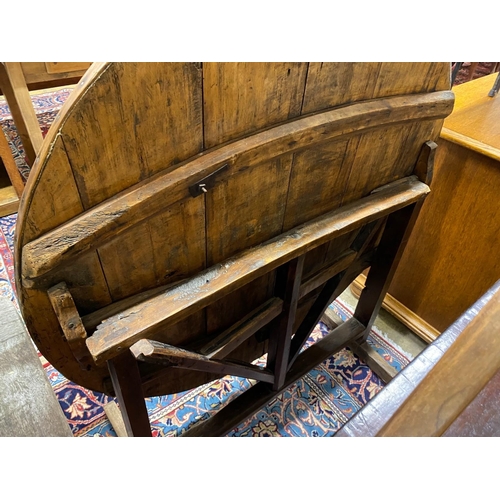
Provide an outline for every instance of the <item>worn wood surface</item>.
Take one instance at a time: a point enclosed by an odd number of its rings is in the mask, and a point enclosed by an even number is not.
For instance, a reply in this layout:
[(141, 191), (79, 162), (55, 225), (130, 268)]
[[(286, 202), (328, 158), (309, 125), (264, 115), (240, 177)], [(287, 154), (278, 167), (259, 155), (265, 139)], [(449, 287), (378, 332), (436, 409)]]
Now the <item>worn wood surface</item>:
[[(88, 372), (81, 370), (66, 342), (46, 293), (49, 288), (64, 280), (89, 333), (88, 346), (98, 342), (104, 328), (99, 322), (134, 307), (147, 295), (144, 305), (180, 288), (162, 289), (180, 281), (203, 275), (212, 267), (314, 219), (337, 210), (360, 210), (351, 222), (303, 250), (307, 251), (293, 331), (299, 327), (326, 282), (334, 277), (341, 257), (346, 268), (360, 257), (352, 247), (366, 225), (400, 207), (399, 202), (368, 216), (357, 203), (375, 189), (413, 174), (422, 143), (435, 139), (453, 104), (447, 63), (97, 63), (86, 72), (52, 125), (28, 181), (18, 216), (16, 251), (16, 279), (22, 312), (33, 338), (48, 359), (62, 374), (79, 384), (103, 392), (111, 392), (106, 364), (93, 364)], [(215, 339), (275, 296), (276, 267), (300, 255), (298, 251), (268, 267), (263, 256), (262, 275), (249, 270), (244, 280), (213, 294), (215, 283), (209, 282), (208, 298), (190, 305), (167, 326), (161, 318), (149, 333), (154, 341), (181, 347)], [(211, 374), (161, 368), (168, 376), (161, 378), (159, 369), (140, 367), (145, 396), (192, 387), (209, 381)], [(270, 334), (259, 328), (230, 353), (237, 361), (248, 362), (267, 352)], [(204, 192), (199, 184), (212, 173)], [(140, 339), (135, 334), (128, 338), (132, 343)]]
[[(441, 436), (450, 428), (449, 436), (465, 432), (465, 425), (481, 434), (480, 418), (475, 412), (481, 412), (477, 405), (474, 412), (475, 399), (487, 385), (489, 391), (495, 391), (495, 378), (500, 366), (500, 338), (499, 334), (500, 316), (500, 280), (482, 297), (405, 368), (339, 431), (338, 436)], [(485, 425), (492, 417), (491, 413), (489, 417), (483, 415)], [(493, 400), (498, 399), (497, 391), (493, 396)], [(487, 427), (482, 430), (488, 432)]]
[(32, 165), (41, 147), (43, 137), (29, 93), (21, 65), (19, 62), (6, 62), (0, 64), (0, 86), (8, 104), (15, 124), (23, 145), (28, 163)]
[(465, 409), (460, 414), (444, 433), (443, 437), (500, 437), (500, 369), (487, 383), (481, 391)]
[(90, 369), (91, 364), (90, 354), (86, 345), (87, 333), (72, 297), (65, 283), (61, 283), (50, 288), (47, 292), (55, 314), (62, 329), (69, 346), (81, 368), (85, 370)]
[(6, 137), (2, 130), (0, 134), (0, 189), (8, 185), (12, 186), (19, 197), (21, 196), (24, 189), (24, 182), (18, 168), (12, 155), (12, 150), (11, 150)]
[(218, 264), (197, 275), (192, 279), (159, 295), (144, 301), (139, 304), (105, 320), (98, 326), (96, 332), (86, 341), (95, 362), (101, 363), (111, 358), (120, 350), (151, 334), (158, 328), (163, 329), (192, 314), (255, 279), (327, 241), (394, 211), (408, 206), (424, 197), (428, 192), (428, 187), (414, 178), (408, 178), (405, 184), (401, 183), (365, 198), (344, 208), (339, 209), (283, 234), (262, 245), (247, 250), (237, 257)]
[(182, 369), (213, 373), (221, 377), (226, 375), (230, 375), (252, 379), (270, 383), (273, 383), (275, 378), (271, 370), (249, 364), (237, 363), (229, 361), (221, 361), (216, 359), (212, 359), (198, 353), (154, 341), (144, 339), (139, 341), (130, 348), (131, 353), (140, 361), (170, 366)]
[(68, 437), (72, 436), (70, 428), (43, 368), (36, 351), (16, 308), (12, 302), (0, 296), (0, 314), (1, 318), (0, 331), (0, 437)]
[(434, 177), (430, 194), (425, 203), (388, 293), (413, 313), (406, 316), (411, 328), (418, 332), (420, 328), (412, 326), (412, 316), (416, 315), (438, 332), (442, 332), (453, 322), (500, 278), (500, 260), (495, 249), (500, 248), (500, 201), (498, 194), (500, 187), (500, 101), (487, 95), (496, 75), (492, 75), (454, 87), (456, 102), (453, 113), (445, 120), (435, 157)]

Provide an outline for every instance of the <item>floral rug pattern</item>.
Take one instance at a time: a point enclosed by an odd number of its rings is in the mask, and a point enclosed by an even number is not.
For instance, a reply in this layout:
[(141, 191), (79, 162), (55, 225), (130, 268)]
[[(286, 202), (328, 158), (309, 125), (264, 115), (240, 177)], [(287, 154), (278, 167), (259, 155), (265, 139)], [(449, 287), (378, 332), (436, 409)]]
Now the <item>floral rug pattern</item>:
[[(228, 436), (238, 437), (267, 436), (331, 436), (385, 385), (373, 372), (348, 349), (344, 349), (322, 363), (248, 420), (231, 431)], [(253, 382), (240, 378), (228, 376), (200, 387), (177, 394), (148, 398), (146, 402), (154, 437), (175, 436), (181, 434), (201, 420), (208, 418), (233, 399), (250, 387)], [(40, 359), (74, 435), (84, 437), (117, 436), (105, 414), (104, 406), (111, 398), (84, 388), (68, 380), (40, 355)], [(13, 246), (17, 214), (0, 218), (0, 294), (17, 304), (15, 292)], [(55, 116), (71, 90), (66, 89), (32, 97), (42, 130), (46, 133)], [(7, 106), (0, 100), (0, 123), (9, 140), (17, 164), (26, 179), (29, 174), (21, 144)], [(399, 370), (411, 360), (374, 327), (367, 341), (391, 364)], [(347, 305), (338, 300), (329, 306), (345, 322), (353, 313)], [(321, 322), (315, 329), (308, 342), (313, 342), (328, 333), (328, 327)]]

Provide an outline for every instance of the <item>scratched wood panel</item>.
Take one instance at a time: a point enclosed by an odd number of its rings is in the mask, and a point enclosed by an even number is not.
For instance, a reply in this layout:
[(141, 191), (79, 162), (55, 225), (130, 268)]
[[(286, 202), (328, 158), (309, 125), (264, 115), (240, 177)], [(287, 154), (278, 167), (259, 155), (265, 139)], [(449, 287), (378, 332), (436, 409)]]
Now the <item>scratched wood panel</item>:
[(388, 96), (428, 92), (439, 90), (447, 90), (451, 89), (450, 76), (451, 70), (450, 63), (415, 62), (401, 63), (381, 62), (364, 63), (360, 62), (354, 63), (316, 62), (309, 65), (303, 109), (303, 114), (362, 100)]
[(411, 94), (430, 92), (438, 90), (448, 90), (452, 87), (450, 82), (451, 74), (451, 64), (438, 62), (414, 62), (404, 63), (384, 62), (381, 66), (377, 79), (373, 97), (384, 97), (396, 95)]
[[(407, 137), (412, 128), (412, 124), (400, 126), (384, 128), (365, 133), (356, 140), (351, 141), (352, 148), (350, 152), (354, 152), (354, 157), (350, 157), (350, 172), (345, 188), (345, 193), (342, 200), (342, 205), (346, 204), (369, 194), (372, 190), (403, 177), (412, 171), (417, 159), (417, 152), (412, 156), (407, 155)], [(423, 143), (418, 146), (418, 151), (422, 147)], [(413, 144), (409, 144), (412, 149)]]
[[(335, 209), (341, 205), (350, 169), (349, 159), (353, 156), (352, 148), (349, 148), (350, 140), (331, 142), (312, 149), (306, 150), (295, 154), (291, 175), (284, 220), (283, 230), (286, 231), (309, 220)], [(309, 252), (304, 263), (303, 281), (320, 269), (325, 265), (326, 256), (331, 244), (327, 243)]]
[(201, 151), (202, 139), (201, 75), (198, 65), (183, 63), (156, 64), (114, 63), (100, 77), (96, 85), (91, 85), (65, 124), (62, 134), (85, 210), (89, 208), (158, 171)]
[(29, 211), (27, 211), (26, 224), (22, 234), (22, 240), (28, 242), (58, 226), (63, 222), (83, 212), (83, 208), (62, 140), (59, 135), (55, 141), (52, 149), (46, 160), (45, 164), (49, 164), (49, 168), (44, 169), (43, 174), (37, 181), (36, 195), (29, 200)]
[(295, 117), (300, 115), (308, 63), (266, 63), (240, 62), (238, 63), (203, 63), (204, 129), (205, 147), (209, 148)]
[[(205, 148), (229, 141), (300, 115), (308, 63), (204, 63), (203, 70)], [(207, 266), (220, 261), (244, 248), (263, 242), (281, 232), (292, 157), (285, 157), (239, 173), (225, 182), (219, 184), (207, 194)], [(233, 297), (224, 298), (207, 308), (207, 334), (222, 330), (271, 297), (275, 276), (273, 271), (255, 282), (236, 291)], [(251, 338), (232, 354), (238, 357), (241, 352), (254, 353), (256, 358), (263, 353), (264, 346)]]
[(313, 148), (295, 154), (286, 204), (286, 210), (284, 218), (283, 230), (286, 231), (313, 218), (340, 207), (350, 170), (349, 159), (352, 155), (348, 151), (349, 141), (333, 141), (332, 142)]
[(147, 289), (166, 284), (186, 278), (205, 268), (205, 215), (203, 198), (199, 197), (175, 204), (164, 211), (127, 231), (100, 247), (98, 251), (112, 298), (116, 301)]
[(372, 98), (379, 71), (381, 66), (380, 62), (364, 63), (314, 62), (309, 65), (302, 113), (304, 114), (322, 110), (340, 105)]
[(241, 170), (235, 174), (218, 183), (206, 194), (207, 218), (207, 265), (209, 266), (233, 255), (243, 249), (263, 242), (282, 232), (292, 158), (290, 154), (282, 157), (256, 166)]

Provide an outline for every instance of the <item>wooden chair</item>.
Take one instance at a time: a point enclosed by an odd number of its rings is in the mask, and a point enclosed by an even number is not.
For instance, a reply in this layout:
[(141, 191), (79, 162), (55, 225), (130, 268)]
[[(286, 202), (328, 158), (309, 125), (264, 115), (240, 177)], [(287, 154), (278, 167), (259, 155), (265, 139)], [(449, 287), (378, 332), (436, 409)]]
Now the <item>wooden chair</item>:
[[(17, 228), (16, 257), (17, 290), (26, 324), (41, 353), (66, 377), (87, 388), (117, 396), (129, 436), (152, 435), (143, 397), (180, 392), (228, 374), (254, 379), (259, 382), (209, 420), (189, 429), (184, 435), (223, 435), (337, 350), (354, 341), (362, 349), (431, 180), (433, 151), (442, 123), (453, 107), (448, 63), (105, 63), (93, 65), (70, 97), (44, 141), (22, 199)], [(302, 348), (327, 306), (367, 267), (372, 267), (354, 317), (308, 349)], [(251, 362), (267, 353), (266, 368)]]

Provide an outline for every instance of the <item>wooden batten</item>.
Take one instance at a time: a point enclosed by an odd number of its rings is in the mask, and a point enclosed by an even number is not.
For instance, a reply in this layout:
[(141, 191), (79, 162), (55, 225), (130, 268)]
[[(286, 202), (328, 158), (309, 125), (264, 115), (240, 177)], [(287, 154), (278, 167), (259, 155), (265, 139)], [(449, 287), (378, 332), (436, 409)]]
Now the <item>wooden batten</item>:
[(179, 348), (154, 341), (143, 339), (132, 346), (130, 350), (135, 357), (139, 361), (169, 366), (182, 369), (213, 373), (220, 376), (230, 375), (248, 378), (265, 382), (272, 383), (275, 377), (270, 370), (249, 364), (245, 364), (211, 359), (198, 353)]
[(105, 320), (86, 342), (96, 362), (102, 363), (114, 356), (118, 349), (129, 347), (142, 338), (147, 338), (149, 331), (160, 326), (164, 327), (175, 323), (268, 272), (312, 249), (334, 238), (409, 205), (425, 197), (429, 191), (429, 187), (412, 177), (404, 183), (398, 182), (396, 186), (390, 187), (285, 233), (267, 243), (246, 251), (236, 257), (216, 265), (197, 275), (183, 284), (172, 288), (160, 296), (156, 296)]

